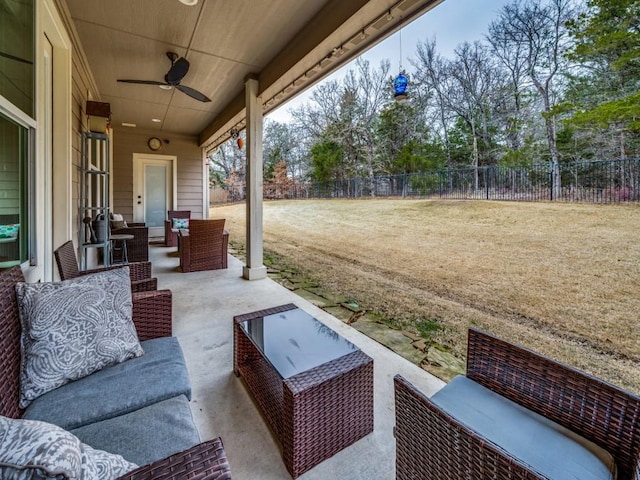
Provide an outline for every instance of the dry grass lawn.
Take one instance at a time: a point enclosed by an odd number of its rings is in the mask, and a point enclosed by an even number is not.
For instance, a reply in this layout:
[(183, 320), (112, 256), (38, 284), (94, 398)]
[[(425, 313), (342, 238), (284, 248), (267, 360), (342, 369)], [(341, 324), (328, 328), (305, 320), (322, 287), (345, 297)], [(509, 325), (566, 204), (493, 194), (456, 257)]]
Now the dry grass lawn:
[[(577, 204), (372, 199), (368, 200), (320, 200), (267, 202), (264, 206), (264, 249), (284, 256), (289, 264), (304, 270), (333, 292), (345, 294), (370, 310), (376, 311), (407, 329), (415, 329), (416, 320), (436, 320), (444, 327), (434, 334), (434, 339), (464, 356), (466, 329), (471, 324), (566, 362), (636, 392), (640, 392), (640, 241), (636, 230), (640, 224), (640, 207), (635, 205), (609, 206)], [(245, 243), (245, 206), (240, 204), (212, 208), (212, 217), (225, 217), (232, 242)]]

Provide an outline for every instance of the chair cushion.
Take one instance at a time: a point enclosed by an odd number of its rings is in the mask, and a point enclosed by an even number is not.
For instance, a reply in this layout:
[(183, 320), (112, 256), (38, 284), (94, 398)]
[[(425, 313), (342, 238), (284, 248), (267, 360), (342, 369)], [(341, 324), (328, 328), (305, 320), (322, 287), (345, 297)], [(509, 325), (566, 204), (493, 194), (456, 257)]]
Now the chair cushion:
[(608, 452), (581, 436), (501, 396), (481, 385), (463, 376), (457, 376), (447, 385), (431, 397), (431, 401), (465, 425), (546, 477), (556, 480), (615, 480), (616, 470), (614, 459)]
[(83, 276), (60, 282), (30, 283), (16, 283), (16, 290), (22, 327), (21, 341), (22, 357), (20, 384), (20, 408), (26, 408), (31, 401), (45, 393), (69, 382), (86, 376), (103, 368), (143, 354), (132, 319), (132, 306), (131, 287), (128, 267)]
[(195, 446), (201, 441), (195, 425), (187, 398), (182, 395), (146, 407), (122, 416), (85, 426), (71, 431), (82, 441), (96, 448), (119, 454), (130, 461), (143, 466)]
[(77, 437), (57, 426), (43, 422), (12, 419), (0, 416), (0, 478), (7, 480), (30, 480), (40, 478), (73, 479), (74, 480), (115, 479), (137, 468), (137, 465), (125, 460), (122, 456), (94, 449), (80, 441)]
[(79, 380), (69, 383), (42, 396), (31, 403), (23, 415), (24, 418), (46, 421), (60, 426), (66, 429), (71, 429), (131, 412), (162, 400), (181, 395), (191, 396), (190, 380), (180, 345), (175, 337), (164, 337), (141, 342), (145, 355), (105, 368)]

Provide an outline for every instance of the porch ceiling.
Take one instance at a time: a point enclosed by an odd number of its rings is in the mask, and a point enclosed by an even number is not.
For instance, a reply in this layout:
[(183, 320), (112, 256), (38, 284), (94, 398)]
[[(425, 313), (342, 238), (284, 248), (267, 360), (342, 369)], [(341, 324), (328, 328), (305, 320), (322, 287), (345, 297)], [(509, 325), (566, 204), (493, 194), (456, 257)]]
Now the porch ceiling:
[[(199, 136), (201, 145), (212, 146), (226, 139), (231, 128), (244, 125), (244, 80), (249, 75), (257, 76), (266, 114), (386, 37), (406, 23), (444, 0), (200, 0), (196, 6), (188, 7), (176, 0), (113, 0), (109, 1), (65, 0), (102, 100), (111, 104), (113, 126), (118, 129), (123, 122), (134, 123), (141, 129)], [(213, 100), (208, 103), (199, 102), (176, 90), (162, 90), (158, 86), (118, 83), (119, 78), (162, 81), (170, 66), (166, 51), (172, 51), (188, 59), (192, 66), (182, 83), (200, 91)], [(162, 119), (162, 123), (152, 123), (152, 118)]]

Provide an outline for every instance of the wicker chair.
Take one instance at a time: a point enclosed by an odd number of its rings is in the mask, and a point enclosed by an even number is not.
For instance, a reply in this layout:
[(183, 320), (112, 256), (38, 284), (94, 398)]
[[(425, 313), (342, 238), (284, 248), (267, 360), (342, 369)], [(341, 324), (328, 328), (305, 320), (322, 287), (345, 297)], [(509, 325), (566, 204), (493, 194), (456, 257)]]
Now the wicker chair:
[[(21, 268), (17, 266), (0, 273), (0, 415), (12, 418), (21, 418), (24, 412), (19, 408), (20, 372), (21, 357), (20, 342), (20, 323), (18, 306), (15, 291), (15, 283), (25, 281)], [(201, 480), (227, 480), (231, 478), (230, 468), (219, 437), (169, 457), (141, 467), (120, 478), (124, 480), (149, 480), (153, 479), (180, 480), (191, 478)], [(172, 334), (172, 305), (171, 290), (162, 290), (134, 295), (133, 318), (140, 341)]]
[[(99, 268), (83, 271), (79, 270), (74, 247), (72, 241), (67, 241), (53, 252), (55, 257), (60, 277), (63, 281), (83, 275), (115, 268), (121, 268), (125, 265), (119, 265)], [(132, 288), (132, 292), (140, 292), (157, 290), (157, 278), (151, 278), (151, 262), (139, 262), (129, 263), (130, 275)]]
[(173, 228), (173, 224), (172, 226), (173, 219), (190, 219), (191, 211), (177, 211), (169, 210), (167, 214), (167, 220), (165, 220), (165, 246), (178, 246), (178, 230)]
[[(143, 223), (130, 223), (127, 227), (113, 228), (111, 231), (112, 234), (126, 234), (133, 235), (133, 239), (127, 241), (127, 257), (129, 263), (142, 262), (149, 262), (149, 248), (148, 227)], [(120, 261), (121, 252), (114, 252), (114, 261)]]
[[(617, 465), (617, 480), (640, 480), (640, 398), (580, 371), (472, 328), (469, 332), (467, 363), (467, 378), (516, 403), (563, 426), (601, 447), (611, 454)], [(511, 479), (548, 479), (527, 465), (450, 415), (397, 374), (395, 381), (396, 421), (396, 479), (481, 479), (488, 478)]]
[(191, 220), (189, 226), (189, 230), (180, 230), (180, 265), (183, 272), (188, 272), (227, 268), (228, 233), (224, 229), (225, 219), (208, 220)]

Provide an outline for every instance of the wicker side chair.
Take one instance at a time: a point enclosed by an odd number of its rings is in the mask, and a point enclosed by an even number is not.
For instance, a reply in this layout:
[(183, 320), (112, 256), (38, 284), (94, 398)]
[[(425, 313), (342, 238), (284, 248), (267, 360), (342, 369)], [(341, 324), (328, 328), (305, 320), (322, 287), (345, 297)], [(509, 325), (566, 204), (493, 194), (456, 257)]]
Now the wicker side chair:
[(190, 219), (191, 212), (187, 210), (188, 211), (169, 210), (167, 213), (167, 220), (165, 220), (165, 246), (178, 246), (178, 230), (173, 228), (173, 219)]
[[(67, 241), (57, 249), (54, 252), (59, 274), (61, 279), (65, 280), (88, 274), (115, 268), (121, 268), (125, 265), (119, 265), (99, 268), (83, 271), (79, 270), (74, 247), (72, 241)], [(157, 290), (157, 279), (151, 277), (151, 262), (139, 262), (129, 263), (130, 275), (132, 288), (132, 292), (140, 292)]]
[[(578, 370), (531, 351), (479, 331), (470, 328), (467, 357), (467, 378), (500, 395), (576, 433), (607, 451), (617, 464), (617, 480), (640, 480), (640, 398), (619, 388)], [(508, 479), (548, 479), (444, 410), (400, 376), (394, 377), (396, 410), (396, 479), (430, 479), (458, 478), (477, 479), (491, 478)]]
[(183, 272), (188, 272), (227, 268), (228, 233), (224, 229), (225, 219), (208, 219), (206, 220), (191, 220), (189, 230), (180, 230), (180, 265)]
[[(114, 234), (126, 234), (133, 235), (133, 239), (127, 241), (127, 257), (129, 263), (142, 262), (149, 262), (149, 246), (148, 227), (143, 223), (129, 223), (126, 227), (112, 228), (111, 233)], [(119, 261), (122, 259), (118, 255), (122, 254), (118, 252), (114, 252), (114, 261)]]
[[(17, 266), (0, 273), (0, 415), (16, 419), (21, 418), (24, 412), (19, 406), (21, 353), (20, 344), (21, 331), (18, 305), (15, 290), (16, 283), (25, 281), (21, 268)], [(231, 480), (231, 472), (220, 437), (150, 464), (142, 466), (122, 477), (121, 480), (182, 480), (186, 479), (211, 480)], [(138, 300), (134, 294), (133, 318), (140, 340), (144, 340), (172, 334), (172, 298), (169, 290), (142, 293)]]

